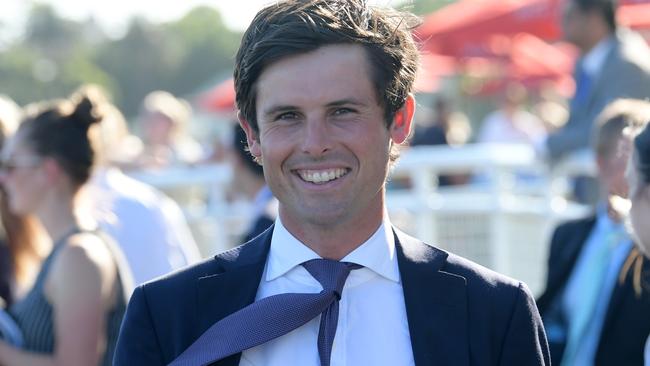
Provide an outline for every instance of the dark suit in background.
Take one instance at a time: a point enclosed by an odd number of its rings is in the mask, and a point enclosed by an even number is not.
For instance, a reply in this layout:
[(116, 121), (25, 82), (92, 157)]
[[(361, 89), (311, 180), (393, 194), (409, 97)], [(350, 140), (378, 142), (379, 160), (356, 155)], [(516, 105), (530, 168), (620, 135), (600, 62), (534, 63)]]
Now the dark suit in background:
[[(632, 273), (628, 271), (625, 276), (623, 282), (617, 281), (610, 299), (594, 360), (595, 365), (643, 365), (643, 350), (645, 341), (650, 331), (650, 293), (645, 287), (640, 295), (635, 292)], [(560, 310), (563, 292), (585, 243), (596, 223), (596, 216), (568, 222), (559, 226), (553, 233), (548, 261), (547, 288), (537, 301), (538, 308), (545, 323), (554, 322), (566, 322)], [(549, 330), (549, 343), (553, 363), (558, 365), (562, 357), (565, 345), (563, 342), (554, 342)], [(647, 259), (643, 259), (643, 267), (647, 269), (650, 265)]]
[[(399, 268), (402, 281), (413, 354), (416, 365), (458, 366), (469, 365), (515, 365), (520, 366), (550, 364), (546, 339), (534, 301), (525, 285), (456, 256), (435, 248), (397, 231), (395, 237)], [(253, 302), (263, 273), (272, 235), (272, 227), (253, 241), (189, 268), (137, 288), (132, 296), (120, 336), (114, 365), (164, 365), (172, 361), (215, 322)], [(238, 365), (241, 354), (237, 354), (213, 364), (218, 366)]]

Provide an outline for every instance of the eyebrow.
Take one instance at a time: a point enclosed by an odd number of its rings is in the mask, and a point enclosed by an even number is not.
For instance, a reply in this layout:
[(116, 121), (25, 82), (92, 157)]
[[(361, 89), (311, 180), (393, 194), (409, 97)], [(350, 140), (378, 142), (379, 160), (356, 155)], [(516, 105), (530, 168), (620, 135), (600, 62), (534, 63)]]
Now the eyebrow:
[(326, 106), (328, 107), (332, 107), (346, 105), (362, 106), (366, 106), (367, 104), (362, 102), (362, 101), (356, 99), (348, 98), (349, 99), (344, 99), (335, 101), (327, 104)]

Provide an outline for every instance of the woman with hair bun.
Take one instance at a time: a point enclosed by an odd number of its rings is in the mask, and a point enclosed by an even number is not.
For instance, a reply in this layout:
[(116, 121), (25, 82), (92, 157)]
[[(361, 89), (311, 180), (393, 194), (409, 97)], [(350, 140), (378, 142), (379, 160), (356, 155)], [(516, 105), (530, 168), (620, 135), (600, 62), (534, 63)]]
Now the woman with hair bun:
[(10, 210), (16, 215), (34, 215), (49, 237), (51, 244), (49, 255), (43, 260), (40, 270), (30, 291), (8, 309), (22, 332), (22, 345), (15, 346), (0, 340), (0, 364), (4, 366), (19, 366), (63, 365), (67, 366), (110, 365), (121, 321), (131, 289), (128, 270), (120, 254), (111, 241), (92, 225), (81, 220), (76, 213), (80, 189), (87, 181), (93, 168), (94, 154), (88, 135), (89, 126), (102, 121), (102, 101), (89, 91), (76, 93), (69, 99), (38, 108), (27, 115), (14, 136), (3, 149), (1, 182), (6, 191)]

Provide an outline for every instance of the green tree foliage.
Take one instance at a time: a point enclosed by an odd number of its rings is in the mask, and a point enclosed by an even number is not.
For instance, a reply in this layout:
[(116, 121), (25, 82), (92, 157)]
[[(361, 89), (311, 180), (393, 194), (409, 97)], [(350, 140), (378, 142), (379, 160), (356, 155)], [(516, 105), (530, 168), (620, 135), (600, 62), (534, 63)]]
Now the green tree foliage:
[(0, 52), (0, 93), (8, 95), (21, 104), (25, 104), (46, 99), (61, 97), (72, 91), (81, 84), (87, 82), (99, 83), (110, 87), (113, 83), (112, 78), (92, 61), (92, 51), (87, 35), (94, 24), (75, 22), (61, 18), (49, 5), (35, 5), (31, 11), (23, 37), (8, 46)]
[(176, 72), (172, 74), (172, 83), (176, 91), (181, 94), (190, 93), (200, 85), (205, 84), (207, 75), (211, 80), (215, 75), (215, 70), (232, 70), (234, 63), (234, 56), (238, 47), (241, 35), (230, 31), (226, 27), (219, 13), (211, 7), (197, 7), (177, 22), (167, 25), (166, 30), (170, 39), (175, 40), (176, 47), (182, 50), (180, 62), (177, 66)]
[(161, 28), (142, 19), (134, 19), (131, 23), (127, 32), (123, 38), (105, 43), (100, 46), (94, 59), (97, 64), (115, 79), (117, 85), (113, 92), (116, 103), (121, 106), (125, 113), (132, 115), (137, 112), (141, 100), (148, 92), (158, 89), (169, 89), (169, 75), (173, 70), (173, 65), (179, 62), (179, 57), (175, 56), (172, 48), (165, 38), (165, 34)]
[(135, 115), (144, 96), (151, 91), (158, 89), (167, 90), (177, 95), (188, 95), (201, 88), (209, 81), (218, 76), (231, 73), (234, 55), (241, 35), (227, 29), (218, 11), (209, 7), (200, 7), (191, 11), (177, 21), (161, 24), (152, 24), (143, 19), (136, 18), (131, 21), (124, 36), (118, 39), (109, 39), (92, 20), (81, 22), (61, 18), (50, 5), (35, 5), (30, 11), (23, 37), (17, 39), (0, 49), (0, 94), (7, 94), (21, 104), (65, 96), (81, 84), (91, 82), (100, 84), (110, 91), (119, 107), (129, 116)]

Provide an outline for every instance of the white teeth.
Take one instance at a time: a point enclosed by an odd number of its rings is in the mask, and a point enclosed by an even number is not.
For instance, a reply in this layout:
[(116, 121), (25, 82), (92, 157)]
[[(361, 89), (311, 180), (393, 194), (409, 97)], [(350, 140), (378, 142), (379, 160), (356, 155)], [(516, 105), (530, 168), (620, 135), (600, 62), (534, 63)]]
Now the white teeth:
[(303, 180), (314, 183), (323, 183), (328, 182), (341, 177), (346, 174), (346, 170), (339, 168), (337, 169), (333, 169), (320, 171), (308, 170), (302, 170), (297, 172)]

